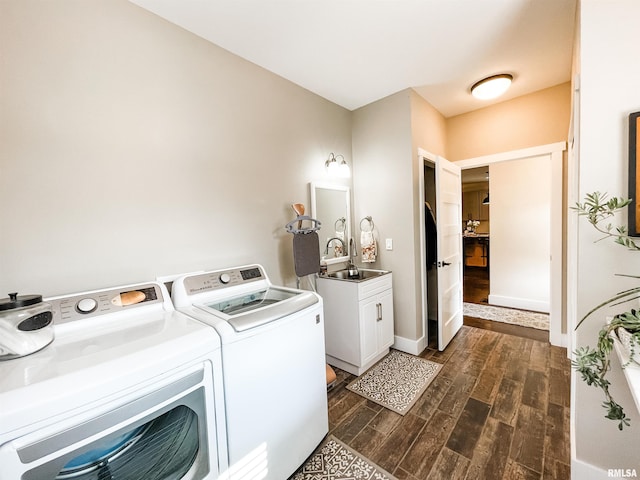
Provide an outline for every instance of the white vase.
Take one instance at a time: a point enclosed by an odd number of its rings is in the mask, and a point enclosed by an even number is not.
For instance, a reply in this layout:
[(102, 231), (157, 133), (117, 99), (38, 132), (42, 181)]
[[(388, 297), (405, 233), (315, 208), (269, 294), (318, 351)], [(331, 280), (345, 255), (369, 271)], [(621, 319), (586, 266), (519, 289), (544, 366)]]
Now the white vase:
[(620, 342), (627, 357), (636, 364), (640, 365), (640, 343), (633, 339), (633, 337), (631, 333), (622, 327), (618, 327), (616, 330), (617, 337)]

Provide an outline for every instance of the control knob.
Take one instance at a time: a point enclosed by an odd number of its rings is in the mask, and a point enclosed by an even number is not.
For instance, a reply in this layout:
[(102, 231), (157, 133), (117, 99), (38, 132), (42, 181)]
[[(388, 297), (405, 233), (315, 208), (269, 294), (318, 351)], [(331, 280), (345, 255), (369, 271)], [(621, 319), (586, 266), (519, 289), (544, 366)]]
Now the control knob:
[(98, 304), (96, 300), (92, 298), (84, 298), (77, 302), (76, 306), (76, 310), (80, 313), (86, 314), (92, 312), (96, 309)]
[(230, 282), (231, 278), (229, 274), (228, 273), (224, 273), (219, 276), (219, 279), (222, 284), (227, 284)]

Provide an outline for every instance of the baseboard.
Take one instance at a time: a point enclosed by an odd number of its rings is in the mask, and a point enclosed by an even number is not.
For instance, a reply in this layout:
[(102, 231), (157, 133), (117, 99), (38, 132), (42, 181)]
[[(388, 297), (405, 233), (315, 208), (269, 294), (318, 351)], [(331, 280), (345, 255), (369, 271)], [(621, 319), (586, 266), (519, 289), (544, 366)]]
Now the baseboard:
[(609, 472), (574, 458), (571, 462), (571, 480), (604, 480), (612, 477)]
[(490, 294), (488, 299), (490, 305), (527, 310), (538, 312), (549, 313), (550, 311), (550, 306), (549, 302), (540, 301), (529, 299)]
[(564, 333), (557, 335), (550, 331), (550, 336), (549, 340), (551, 344), (552, 345), (560, 347), (568, 348), (568, 334)]
[(394, 343), (392, 347), (397, 350), (410, 354), (414, 355), (418, 355), (424, 351), (427, 347), (427, 343), (424, 335), (420, 338), (416, 340), (412, 340), (401, 337), (396, 335), (394, 338)]

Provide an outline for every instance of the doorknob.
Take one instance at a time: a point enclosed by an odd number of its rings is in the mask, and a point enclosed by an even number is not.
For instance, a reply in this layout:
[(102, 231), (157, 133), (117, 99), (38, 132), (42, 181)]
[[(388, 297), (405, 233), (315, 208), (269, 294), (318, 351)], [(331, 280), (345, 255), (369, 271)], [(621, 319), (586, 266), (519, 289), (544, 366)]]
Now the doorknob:
[(450, 262), (442, 261), (443, 262), (438, 262), (438, 266), (440, 267), (444, 267), (452, 264)]

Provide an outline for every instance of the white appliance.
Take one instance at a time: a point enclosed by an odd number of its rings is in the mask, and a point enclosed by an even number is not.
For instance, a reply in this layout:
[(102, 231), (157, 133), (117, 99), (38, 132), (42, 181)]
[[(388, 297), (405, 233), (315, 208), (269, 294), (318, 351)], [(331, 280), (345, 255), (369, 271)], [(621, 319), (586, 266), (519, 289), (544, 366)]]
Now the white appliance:
[(182, 276), (173, 282), (172, 297), (176, 308), (213, 327), (221, 336), (230, 479), (256, 480), (265, 478), (277, 480), (287, 479), (309, 456), (328, 432), (323, 306), (321, 298), (313, 292), (273, 286), (260, 264)]
[(174, 479), (215, 479), (227, 470), (220, 341), (214, 330), (176, 311), (163, 284), (149, 283), (47, 299), (53, 314), (55, 339), (48, 347), (28, 356), (0, 362), (0, 480), (107, 479), (149, 480)]

